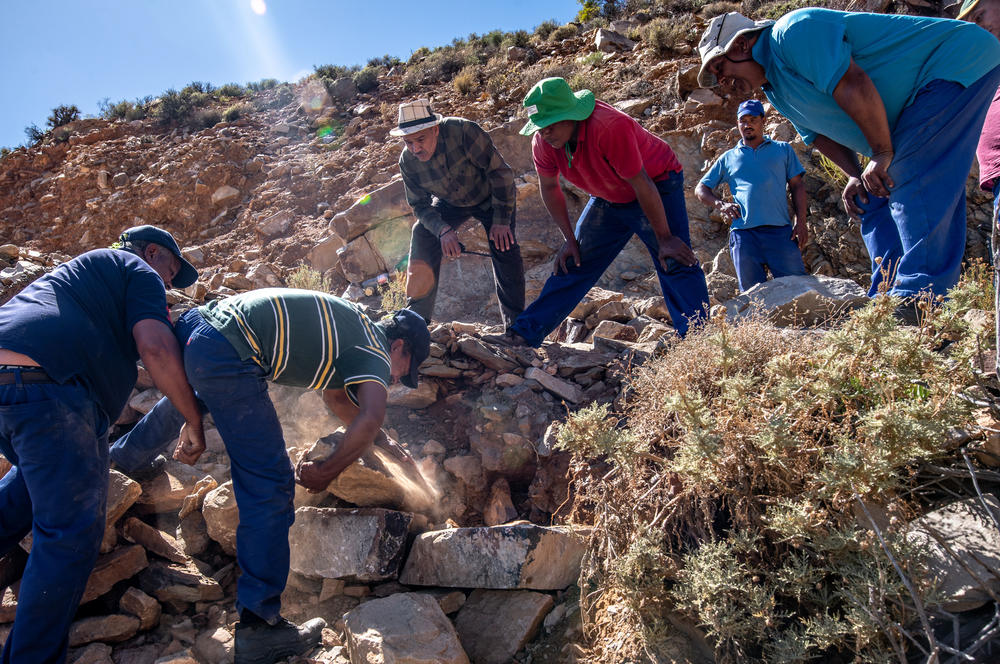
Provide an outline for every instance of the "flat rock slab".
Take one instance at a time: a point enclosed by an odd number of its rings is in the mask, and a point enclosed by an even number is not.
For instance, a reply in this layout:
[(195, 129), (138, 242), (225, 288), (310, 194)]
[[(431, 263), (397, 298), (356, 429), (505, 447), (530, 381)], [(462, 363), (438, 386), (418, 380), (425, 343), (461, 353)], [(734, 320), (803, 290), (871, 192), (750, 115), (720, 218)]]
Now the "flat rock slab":
[(476, 590), (470, 594), (456, 617), (455, 624), (462, 645), (474, 664), (503, 664), (512, 661), (513, 656), (533, 638), (545, 617), (555, 604), (551, 595), (530, 591)]
[(117, 643), (127, 640), (136, 634), (139, 628), (140, 622), (137, 617), (117, 614), (113, 615), (87, 618), (76, 621), (71, 625), (69, 633), (69, 646), (74, 647), (97, 641), (108, 643)]
[(537, 367), (529, 367), (525, 372), (525, 379), (535, 380), (543, 386), (548, 391), (563, 399), (572, 403), (576, 403), (583, 399), (583, 395), (582, 390), (575, 384), (552, 375)]
[(139, 574), (140, 588), (146, 593), (155, 597), (162, 602), (177, 601), (185, 602), (214, 601), (223, 598), (222, 588), (216, 580), (203, 574), (193, 563), (185, 565), (155, 561)]
[(464, 588), (558, 590), (576, 583), (585, 546), (584, 540), (569, 527), (546, 527), (528, 523), (499, 526), (449, 529), (423, 533), (415, 539), (400, 579), (402, 584)]
[(353, 509), (302, 507), (296, 510), (294, 523), (289, 533), (291, 548), (290, 569), (307, 577), (340, 578), (367, 582), (395, 578), (398, 574), (405, 548), (408, 530), (412, 515), (406, 513), (375, 508)]
[(185, 464), (174, 461), (167, 461), (163, 471), (147, 482), (142, 483), (142, 493), (136, 501), (137, 508), (143, 513), (159, 513), (176, 512), (182, 507), (185, 498), (194, 491), (195, 486), (204, 478), (205, 474)]
[(735, 319), (750, 315), (756, 310), (763, 311), (770, 321), (778, 326), (801, 325), (816, 325), (868, 302), (866, 291), (852, 280), (820, 275), (804, 275), (778, 278), (758, 284), (740, 295), (724, 303), (727, 317)]
[(414, 593), (401, 593), (364, 603), (344, 616), (346, 639), (351, 662), (410, 664), (468, 664), (469, 660), (462, 647), (455, 629), (432, 596)]
[(130, 578), (147, 567), (148, 563), (146, 553), (142, 546), (135, 545), (122, 547), (99, 557), (90, 576), (80, 603), (86, 603), (108, 592), (118, 582)]
[[(955, 502), (925, 515), (910, 524), (909, 538), (926, 545), (927, 554), (926, 567), (938, 584), (938, 591), (943, 600), (941, 606), (947, 611), (960, 612), (978, 608), (992, 599), (986, 588), (995, 593), (1000, 592), (1000, 581), (994, 573), (1000, 568), (1000, 531), (977, 497)], [(991, 494), (985, 494), (986, 502), (995, 519), (1000, 520), (1000, 501)], [(971, 574), (966, 567), (976, 575)]]

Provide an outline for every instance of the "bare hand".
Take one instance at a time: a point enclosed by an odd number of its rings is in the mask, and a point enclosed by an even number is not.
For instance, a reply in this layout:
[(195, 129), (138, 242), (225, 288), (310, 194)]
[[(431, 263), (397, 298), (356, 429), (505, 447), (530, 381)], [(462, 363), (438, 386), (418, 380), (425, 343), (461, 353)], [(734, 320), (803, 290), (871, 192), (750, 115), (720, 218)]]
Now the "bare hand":
[(332, 480), (321, 470), (321, 462), (311, 461), (300, 461), (296, 469), (296, 481), (312, 493), (318, 493), (324, 491)]
[(723, 202), (717, 208), (723, 218), (731, 222), (741, 218), (741, 212), (739, 207), (737, 204), (730, 202)]
[(804, 250), (808, 242), (808, 231), (804, 221), (800, 221), (794, 224), (791, 239), (795, 241), (801, 253)]
[(697, 258), (689, 246), (676, 236), (672, 236), (665, 240), (659, 240), (659, 260), (665, 271), (668, 269), (667, 258), (672, 259), (686, 266), (694, 266), (697, 262)]
[(193, 465), (200, 457), (206, 448), (203, 429), (200, 423), (195, 426), (190, 423), (186, 423), (181, 427), (178, 443), (172, 456), (176, 460), (189, 465)]
[(861, 175), (861, 180), (868, 191), (878, 197), (889, 198), (890, 190), (895, 185), (887, 171), (894, 157), (892, 150), (874, 154)]
[(860, 178), (856, 177), (850, 177), (842, 193), (842, 199), (845, 209), (852, 218), (857, 220), (864, 211), (859, 207), (855, 201), (855, 196), (864, 204), (869, 203), (868, 194)]
[(458, 258), (461, 254), (461, 246), (454, 231), (450, 229), (440, 236), (440, 241), (443, 254), (450, 258)]
[(490, 229), (489, 234), (490, 241), (496, 246), (498, 250), (504, 252), (511, 248), (514, 244), (514, 237), (509, 225), (503, 225), (493, 224)]
[(553, 274), (565, 273), (568, 274), (567, 258), (573, 258), (575, 266), (579, 267), (582, 263), (578, 242), (575, 240), (565, 242), (563, 246), (557, 254), (554, 263)]

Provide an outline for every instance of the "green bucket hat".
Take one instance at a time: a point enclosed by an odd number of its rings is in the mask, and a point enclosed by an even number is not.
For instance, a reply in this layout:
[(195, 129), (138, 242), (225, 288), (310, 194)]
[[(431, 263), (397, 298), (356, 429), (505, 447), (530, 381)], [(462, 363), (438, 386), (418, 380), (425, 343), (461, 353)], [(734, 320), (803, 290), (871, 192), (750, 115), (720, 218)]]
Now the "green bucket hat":
[(955, 19), (962, 19), (977, 6), (979, 0), (965, 0), (962, 3), (958, 13)]
[(541, 80), (535, 84), (523, 100), (523, 105), (529, 117), (529, 121), (520, 131), (521, 135), (530, 136), (542, 128), (563, 120), (584, 120), (592, 114), (596, 102), (594, 94), (588, 90), (581, 90), (574, 93), (564, 78), (554, 77)]

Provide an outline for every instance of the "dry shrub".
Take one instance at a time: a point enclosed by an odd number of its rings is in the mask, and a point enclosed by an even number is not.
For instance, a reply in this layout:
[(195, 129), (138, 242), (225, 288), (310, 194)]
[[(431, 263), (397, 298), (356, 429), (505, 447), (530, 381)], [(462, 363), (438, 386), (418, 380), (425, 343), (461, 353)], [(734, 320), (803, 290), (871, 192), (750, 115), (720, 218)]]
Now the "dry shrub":
[[(898, 327), (891, 313), (897, 301), (880, 297), (829, 331), (780, 330), (756, 319), (733, 325), (717, 317), (634, 374), (623, 421), (604, 410), (582, 410), (564, 426), (560, 444), (574, 452), (574, 521), (594, 524), (580, 579), (586, 633), (594, 647), (590, 659), (605, 662), (657, 661), (659, 650), (674, 630), (669, 619), (676, 610), (706, 628), (720, 662), (888, 661), (914, 649), (899, 630), (915, 621), (914, 601), (864, 517), (857, 516), (859, 501), (880, 506), (897, 517), (880, 533), (925, 602), (930, 592), (915, 549), (901, 537), (906, 518), (916, 511), (905, 491), (915, 464), (939, 454), (949, 429), (972, 422), (967, 387), (973, 383), (969, 358), (987, 342), (992, 330), (974, 332), (953, 322), (969, 307), (983, 302), (987, 294), (977, 279), (966, 279), (946, 305), (930, 312), (919, 334)], [(953, 340), (948, 354), (936, 351), (945, 337)]]
[(670, 18), (657, 18), (636, 30), (636, 36), (646, 45), (652, 48), (658, 57), (665, 57), (675, 52), (677, 48), (686, 44), (689, 38), (693, 21), (690, 15), (685, 15), (680, 17)]
[(478, 67), (472, 66), (467, 66), (455, 76), (452, 82), (455, 90), (462, 95), (467, 96), (473, 93), (479, 87), (478, 74)]
[(524, 76), (516, 69), (512, 68), (508, 68), (492, 74), (487, 81), (485, 88), (490, 97), (496, 101), (500, 101), (518, 89), (524, 82)]
[(315, 269), (303, 263), (289, 274), (285, 284), (290, 288), (294, 288), (324, 292), (330, 292), (332, 285), (330, 279)]
[(579, 34), (579, 28), (575, 25), (570, 23), (560, 26), (551, 32), (548, 37), (548, 41), (556, 42), (575, 37)]

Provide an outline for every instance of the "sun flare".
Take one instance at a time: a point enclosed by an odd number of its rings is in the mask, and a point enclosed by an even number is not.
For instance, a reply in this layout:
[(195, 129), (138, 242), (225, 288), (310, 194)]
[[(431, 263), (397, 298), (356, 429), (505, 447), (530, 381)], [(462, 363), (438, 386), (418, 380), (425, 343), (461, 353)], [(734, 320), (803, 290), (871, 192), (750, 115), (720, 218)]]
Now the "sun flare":
[(251, 0), (250, 5), (253, 12), (258, 15), (263, 15), (267, 12), (267, 8), (265, 0)]

